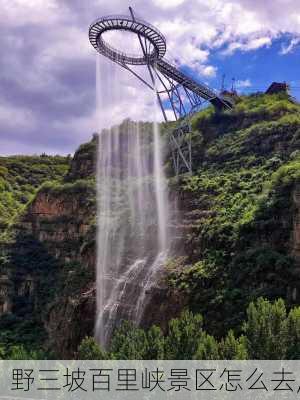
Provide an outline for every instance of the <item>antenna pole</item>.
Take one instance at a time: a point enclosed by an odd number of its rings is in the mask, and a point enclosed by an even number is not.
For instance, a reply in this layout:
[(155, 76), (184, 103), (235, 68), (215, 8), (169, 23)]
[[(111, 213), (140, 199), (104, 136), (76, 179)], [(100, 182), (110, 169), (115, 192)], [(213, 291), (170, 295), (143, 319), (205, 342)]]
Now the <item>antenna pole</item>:
[(222, 93), (225, 89), (225, 76), (226, 76), (224, 72), (222, 76), (222, 78), (221, 91)]
[(135, 20), (135, 18), (132, 7), (129, 7), (129, 9), (131, 16), (133, 20), (134, 22)]
[(233, 76), (232, 81), (232, 87), (231, 90), (233, 94), (235, 90), (235, 79)]

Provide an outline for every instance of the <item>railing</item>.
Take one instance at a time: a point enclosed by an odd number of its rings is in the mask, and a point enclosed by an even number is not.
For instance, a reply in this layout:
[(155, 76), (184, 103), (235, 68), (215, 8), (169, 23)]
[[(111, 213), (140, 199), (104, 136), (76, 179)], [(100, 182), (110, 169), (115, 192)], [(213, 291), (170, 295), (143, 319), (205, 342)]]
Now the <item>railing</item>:
[(90, 29), (97, 23), (112, 20), (125, 20), (134, 23), (140, 24), (152, 29), (154, 31), (159, 35), (161, 36), (165, 43), (166, 43), (166, 39), (164, 35), (155, 27), (151, 24), (142, 19), (139, 18), (134, 20), (128, 16), (126, 15), (109, 15), (104, 17), (96, 19), (90, 26), (89, 30)]
[[(128, 63), (135, 65), (150, 63), (155, 66), (156, 63), (158, 70), (184, 87), (199, 96), (211, 101), (216, 105), (223, 104), (227, 104), (226, 99), (224, 99), (212, 89), (206, 85), (195, 80), (179, 70), (178, 67), (169, 60), (163, 57), (164, 53), (161, 54), (156, 41), (148, 38), (147, 33), (143, 35), (153, 44), (153, 51), (145, 56), (136, 54), (126, 53), (115, 48), (107, 43), (100, 36), (96, 41), (95, 45), (97, 46), (98, 51), (112, 60), (118, 62), (125, 64)], [(114, 22), (115, 24), (115, 28), (123, 29), (117, 21), (125, 21), (130, 23), (132, 25), (124, 25), (124, 29), (131, 30), (138, 34), (140, 26), (147, 28), (159, 36), (166, 49), (166, 40), (163, 34), (155, 27), (142, 19), (138, 18), (133, 20), (131, 17), (123, 15), (109, 15), (95, 20), (90, 26), (90, 31), (96, 24), (100, 24), (106, 22), (111, 22), (112, 26), (104, 26), (102, 32), (100, 26), (100, 33), (101, 33), (114, 28)], [(162, 44), (161, 40), (159, 44)]]
[(161, 60), (157, 60), (157, 65), (160, 66), (162, 70), (166, 70), (169, 66), (172, 75), (172, 69), (175, 75), (176, 74), (180, 76), (180, 77), (183, 81), (182, 82), (178, 82), (174, 76), (174, 78), (177, 82), (182, 84), (183, 86), (187, 86), (187, 82), (190, 85), (195, 85), (200, 91), (205, 92), (207, 96), (211, 98), (219, 96), (217, 95), (218, 94), (204, 84), (198, 82), (192, 78), (188, 76), (179, 70), (177, 66), (174, 66), (168, 59), (168, 61), (164, 58)]
[[(141, 59), (139, 60), (144, 60), (145, 58), (143, 54), (141, 54), (125, 53), (115, 48), (102, 39), (99, 42), (104, 45), (98, 49), (102, 49), (104, 54), (109, 54), (114, 58), (118, 58), (123, 59), (130, 58), (134, 60)], [(150, 60), (153, 56), (153, 59), (157, 53), (155, 46), (154, 45), (153, 50), (149, 55)]]

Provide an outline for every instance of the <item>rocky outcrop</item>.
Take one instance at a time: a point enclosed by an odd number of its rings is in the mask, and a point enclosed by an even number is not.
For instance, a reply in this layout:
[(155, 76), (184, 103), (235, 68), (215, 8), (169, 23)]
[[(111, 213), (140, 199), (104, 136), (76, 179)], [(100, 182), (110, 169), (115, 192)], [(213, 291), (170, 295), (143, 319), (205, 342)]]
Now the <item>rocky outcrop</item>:
[[(59, 261), (61, 270), (57, 275), (57, 294), (49, 306), (49, 310), (44, 319), (44, 324), (49, 336), (48, 344), (49, 348), (55, 348), (62, 357), (71, 357), (84, 336), (88, 334), (93, 335), (95, 312), (95, 293), (94, 289), (96, 257), (95, 244), (95, 196), (94, 189), (87, 183), (85, 189), (81, 186), (77, 191), (75, 182), (74, 186), (69, 184), (61, 187), (57, 190), (42, 189), (28, 208), (21, 222), (23, 230), (45, 245), (48, 252)], [(81, 274), (89, 276), (90, 280), (80, 282), (80, 288), (74, 277)], [(65, 282), (59, 282), (64, 278)]]
[[(188, 290), (184, 291), (172, 288), (166, 280), (146, 294), (143, 326), (157, 324), (165, 328), (169, 319), (178, 315), (183, 308), (187, 306), (222, 325), (225, 312), (231, 328), (241, 321), (237, 311), (245, 310), (244, 304), (253, 294), (274, 297), (292, 297), (294, 302), (299, 303), (298, 283), (300, 272), (300, 185), (296, 185), (291, 195), (290, 189), (282, 192), (282, 201), (278, 206), (270, 196), (264, 204), (257, 202), (263, 191), (264, 185), (278, 168), (290, 162), (292, 153), (299, 148), (298, 122), (274, 119), (274, 111), (261, 113), (257, 111), (247, 112), (246, 106), (240, 110), (230, 114), (200, 117), (196, 127), (200, 132), (193, 147), (194, 174), (189, 181), (182, 176), (175, 182), (174, 177), (170, 179), (172, 214), (170, 233), (173, 239), (171, 253), (185, 258), (178, 269), (184, 274), (186, 268), (199, 264), (209, 258), (210, 265), (218, 267), (216, 275), (200, 268), (192, 275), (185, 277)], [(16, 240), (11, 250), (9, 269), (0, 272), (0, 315), (19, 310), (22, 315), (39, 317), (48, 334), (47, 345), (61, 357), (72, 358), (83, 336), (93, 334), (96, 298), (95, 277), (96, 253), (96, 206), (95, 183), (97, 136), (92, 141), (81, 146), (74, 156), (69, 171), (61, 183), (43, 185), (32, 202), (27, 206), (18, 222)], [(290, 256), (295, 260), (293, 282), (286, 279)], [(243, 209), (243, 204), (250, 200), (258, 205), (255, 213), (249, 205)], [(123, 162), (127, 162), (130, 150), (125, 147)], [(286, 296), (286, 287), (291, 293)], [(288, 113), (284, 108), (280, 114)]]
[(38, 240), (44, 243), (53, 256), (67, 262), (71, 260), (81, 261), (85, 256), (82, 254), (87, 238), (92, 240), (90, 232), (95, 214), (94, 200), (88, 203), (87, 194), (83, 190), (79, 191), (74, 191), (67, 186), (65, 188), (62, 186), (59, 191), (41, 190), (27, 209), (20, 223), (20, 228), (24, 231), (32, 235)]
[(54, 348), (57, 353), (63, 359), (68, 359), (75, 356), (78, 346), (83, 338), (86, 336), (93, 336), (95, 320), (95, 305), (96, 291), (93, 283), (92, 286), (87, 288), (81, 292), (78, 296), (64, 296), (63, 294), (54, 302), (49, 311), (48, 318), (45, 323), (49, 338), (47, 344), (49, 349)]
[(292, 254), (295, 260), (295, 266), (299, 272), (300, 274), (300, 185), (298, 184), (295, 188), (293, 192), (293, 196), (294, 210), (295, 208), (294, 214), (293, 221), (292, 242)]
[(75, 154), (71, 162), (71, 166), (69, 171), (66, 177), (66, 180), (71, 181), (69, 180), (85, 179), (95, 175), (96, 170), (97, 156), (97, 151), (98, 137), (96, 133), (90, 142), (81, 145), (78, 150)]
[(95, 301), (96, 229), (96, 205), (95, 182), (96, 144), (95, 140), (83, 146), (76, 152), (69, 171), (62, 182), (44, 184), (31, 202), (27, 205), (14, 228), (14, 239), (5, 245), (0, 255), (0, 260), (5, 267), (1, 269), (0, 284), (0, 316), (11, 313), (13, 318), (20, 318), (20, 321), (31, 320), (39, 324), (39, 328), (47, 331), (46, 348), (65, 358), (73, 357), (78, 345), (84, 336), (93, 334), (95, 314)]

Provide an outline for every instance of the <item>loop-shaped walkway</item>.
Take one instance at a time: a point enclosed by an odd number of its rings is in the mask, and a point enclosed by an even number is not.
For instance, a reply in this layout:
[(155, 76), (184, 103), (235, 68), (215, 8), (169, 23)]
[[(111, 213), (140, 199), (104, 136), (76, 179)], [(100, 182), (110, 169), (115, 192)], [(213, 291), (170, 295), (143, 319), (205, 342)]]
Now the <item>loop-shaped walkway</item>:
[[(183, 73), (175, 66), (163, 58), (166, 52), (166, 39), (160, 31), (144, 20), (122, 15), (114, 15), (101, 18), (97, 20), (90, 26), (89, 33), (89, 39), (94, 48), (101, 54), (115, 62), (120, 64), (125, 67), (128, 65), (150, 65), (157, 68), (161, 73), (194, 93), (204, 99), (211, 102), (216, 108), (231, 108), (232, 106), (229, 99), (225, 99), (207, 86), (197, 81)], [(113, 30), (122, 30), (129, 31), (136, 34), (140, 41), (143, 51), (143, 56), (133, 55), (123, 52), (110, 46), (103, 38), (102, 33)], [(149, 52), (150, 47), (148, 43), (152, 43), (152, 48)]]
[[(89, 39), (94, 48), (101, 54), (116, 62), (123, 64), (138, 65), (145, 65), (149, 63), (153, 63), (163, 58), (166, 52), (166, 41), (163, 35), (154, 27), (150, 24), (140, 19), (136, 19), (132, 20), (129, 16), (114, 15), (116, 16), (110, 16), (104, 17), (98, 20), (91, 25), (89, 31)], [(152, 44), (153, 48), (152, 52), (148, 55), (147, 51), (142, 57), (140, 57), (122, 52), (112, 47), (102, 39), (102, 34), (111, 30), (123, 30), (132, 32), (147, 40)]]
[[(129, 7), (131, 17), (121, 15), (107, 16), (97, 20), (89, 28), (89, 38), (92, 45), (98, 52), (126, 69), (146, 85), (156, 92), (157, 98), (165, 120), (168, 121), (166, 110), (172, 110), (176, 120), (181, 120), (180, 128), (175, 128), (170, 136), (170, 141), (174, 168), (177, 176), (185, 170), (192, 174), (192, 155), (191, 126), (189, 120), (190, 116), (203, 104), (203, 100), (208, 101), (220, 110), (233, 108), (232, 98), (221, 95), (211, 88), (184, 73), (176, 66), (164, 58), (166, 51), (166, 39), (155, 27), (144, 21), (136, 18), (131, 7)], [(114, 30), (128, 31), (137, 35), (143, 55), (132, 55), (111, 47), (103, 38), (103, 33)], [(143, 72), (139, 74), (138, 69), (130, 66), (146, 65), (151, 79), (150, 83), (146, 79)], [(158, 90), (156, 82), (164, 89)]]

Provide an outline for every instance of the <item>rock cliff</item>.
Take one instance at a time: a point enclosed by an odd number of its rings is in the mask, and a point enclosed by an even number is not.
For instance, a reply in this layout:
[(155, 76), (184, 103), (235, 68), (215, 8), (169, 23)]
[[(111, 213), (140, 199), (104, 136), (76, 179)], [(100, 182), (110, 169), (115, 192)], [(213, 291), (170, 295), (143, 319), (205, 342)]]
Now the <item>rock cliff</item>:
[[(300, 107), (285, 95), (257, 95), (239, 99), (235, 109), (220, 116), (209, 108), (194, 116), (192, 120), (194, 175), (177, 177), (172, 176), (170, 157), (167, 153), (166, 169), (169, 173), (169, 184), (174, 213), (170, 228), (173, 235), (173, 254), (166, 266), (166, 274), (160, 288), (153, 293), (145, 312), (144, 325), (158, 324), (165, 328), (168, 319), (176, 315), (185, 307), (204, 314), (207, 329), (218, 336), (231, 327), (238, 329), (249, 301), (261, 295), (272, 299), (283, 296), (289, 305), (300, 304), (300, 189), (299, 185), (300, 169)], [(90, 142), (81, 146), (72, 159), (70, 168), (61, 181), (43, 184), (35, 196), (27, 205), (14, 225), (12, 235), (1, 248), (0, 301), (0, 326), (3, 332), (20, 330), (26, 314), (28, 331), (35, 325), (40, 330), (38, 345), (54, 351), (61, 357), (72, 357), (83, 336), (93, 334), (95, 307), (96, 219), (95, 179), (97, 136)], [(167, 135), (168, 125), (162, 125), (162, 134)], [(13, 341), (8, 333), (2, 341)]]

